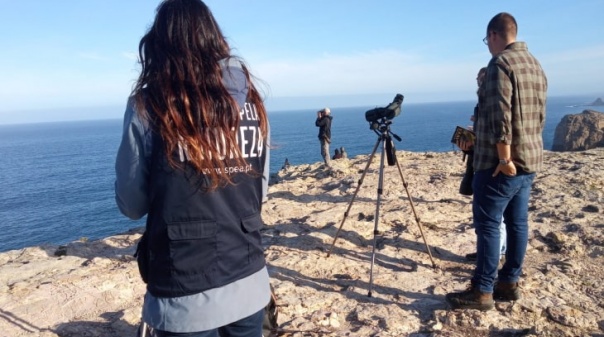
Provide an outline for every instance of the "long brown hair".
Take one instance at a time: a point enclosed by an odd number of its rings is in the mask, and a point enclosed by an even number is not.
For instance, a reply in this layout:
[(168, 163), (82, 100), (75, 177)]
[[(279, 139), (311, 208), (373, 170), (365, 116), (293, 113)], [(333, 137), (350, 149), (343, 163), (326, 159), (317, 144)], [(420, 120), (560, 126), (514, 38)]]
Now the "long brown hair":
[[(154, 22), (139, 44), (139, 56), (142, 70), (133, 90), (139, 114), (150, 122), (154, 131), (159, 132), (165, 144), (166, 156), (171, 166), (178, 167), (173, 155), (179, 146), (186, 149), (189, 163), (198, 171), (210, 177), (210, 191), (223, 183), (233, 183), (228, 174), (221, 174), (230, 160), (239, 165), (245, 163), (237, 142), (236, 130), (239, 126), (239, 112), (241, 108), (228, 92), (223, 83), (220, 60), (231, 58), (230, 48), (208, 7), (201, 0), (165, 0), (158, 7)], [(262, 141), (266, 145), (267, 125), (267, 116), (261, 96), (252, 82), (248, 69), (242, 64), (248, 87), (247, 101), (255, 105), (259, 119)]]

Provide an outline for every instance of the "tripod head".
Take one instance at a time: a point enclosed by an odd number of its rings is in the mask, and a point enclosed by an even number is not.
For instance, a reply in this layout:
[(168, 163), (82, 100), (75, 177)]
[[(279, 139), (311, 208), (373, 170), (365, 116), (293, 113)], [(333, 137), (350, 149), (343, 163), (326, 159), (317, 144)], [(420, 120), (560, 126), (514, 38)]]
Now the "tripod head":
[(384, 117), (370, 123), (370, 129), (374, 131), (378, 136), (380, 141), (384, 142), (388, 165), (393, 167), (396, 163), (396, 150), (392, 140), (393, 136), (399, 143), (402, 139), (397, 135), (391, 131), (390, 126), (392, 124), (392, 120)]
[(391, 131), (390, 126), (393, 122), (392, 120), (386, 118), (382, 118), (377, 120), (370, 123), (370, 130), (374, 131), (379, 137), (383, 137), (389, 139), (393, 136), (399, 143), (402, 139), (397, 135)]

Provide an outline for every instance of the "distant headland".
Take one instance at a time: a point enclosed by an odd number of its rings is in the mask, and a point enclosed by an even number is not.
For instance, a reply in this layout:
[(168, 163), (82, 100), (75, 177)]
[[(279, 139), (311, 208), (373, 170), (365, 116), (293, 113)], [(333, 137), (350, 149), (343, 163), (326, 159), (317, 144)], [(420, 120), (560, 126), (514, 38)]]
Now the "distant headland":
[(589, 106), (604, 106), (604, 102), (599, 96), (595, 101), (590, 104), (586, 105)]

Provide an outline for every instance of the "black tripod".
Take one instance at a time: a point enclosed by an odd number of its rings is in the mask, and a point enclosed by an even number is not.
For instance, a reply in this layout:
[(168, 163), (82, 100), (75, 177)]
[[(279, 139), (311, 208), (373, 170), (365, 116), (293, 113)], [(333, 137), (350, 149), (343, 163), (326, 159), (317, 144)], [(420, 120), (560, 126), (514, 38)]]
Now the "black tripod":
[(361, 187), (363, 180), (374, 157), (380, 143), (382, 143), (382, 148), (379, 173), (376, 208), (374, 223), (372, 256), (371, 260), (369, 290), (367, 296), (372, 297), (373, 269), (375, 259), (376, 239), (376, 235), (379, 234), (378, 227), (379, 215), (381, 198), (383, 190), (383, 180), (384, 162), (385, 154), (388, 158), (388, 164), (391, 166), (396, 165), (404, 186), (409, 202), (417, 223), (433, 267), (437, 268), (424, 235), (420, 220), (416, 212), (408, 189), (408, 185), (405, 181), (401, 168), (396, 157), (395, 149), (392, 141), (392, 137), (399, 141), (402, 141), (399, 136), (391, 132), (390, 125), (393, 121), (383, 118), (371, 124), (371, 129), (378, 135), (378, 139), (368, 160), (356, 189), (345, 213), (339, 228), (335, 236), (332, 244), (326, 256), (329, 257), (354, 201)]

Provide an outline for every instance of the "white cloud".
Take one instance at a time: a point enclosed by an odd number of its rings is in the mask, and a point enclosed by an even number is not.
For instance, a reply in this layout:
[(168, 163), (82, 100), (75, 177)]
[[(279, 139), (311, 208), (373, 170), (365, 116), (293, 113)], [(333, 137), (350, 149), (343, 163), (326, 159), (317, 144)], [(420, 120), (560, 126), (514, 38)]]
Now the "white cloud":
[(601, 68), (604, 66), (604, 62), (600, 62), (604, 59), (604, 45), (600, 45), (596, 46), (593, 46), (580, 49), (566, 49), (541, 56), (540, 59), (544, 62), (551, 64), (567, 64), (576, 67), (583, 68), (584, 66), (580, 64), (574, 64), (571, 62), (578, 62), (589, 61), (591, 62), (598, 61), (598, 64), (603, 64), (598, 67)]
[(126, 58), (126, 59), (134, 61), (138, 61), (138, 54), (133, 52), (122, 52), (122, 57)]
[[(405, 91), (430, 92), (437, 94), (443, 91), (458, 91), (465, 88), (472, 93), (475, 85), (474, 74), (482, 63), (474, 61), (470, 58), (466, 62), (453, 64), (443, 63), (431, 63), (416, 55), (402, 53), (398, 51), (383, 50), (351, 55), (323, 55), (312, 59), (296, 60), (277, 60), (265, 62), (252, 63), (252, 68), (258, 77), (269, 85), (272, 95), (277, 97), (284, 96), (302, 96), (368, 94)], [(481, 59), (477, 56), (475, 60)]]
[(28, 109), (38, 109), (77, 106), (91, 106), (96, 105), (119, 104), (125, 101), (130, 92), (135, 76), (134, 72), (92, 73), (62, 71), (58, 70), (53, 72), (42, 74), (31, 72), (14, 70), (10, 75), (11, 81), (0, 81), (0, 111), (14, 111)]
[(568, 50), (541, 55), (539, 58), (548, 78), (549, 94), (555, 95), (591, 94), (604, 91), (604, 77), (600, 74), (604, 74), (604, 45), (585, 48)]
[[(382, 104), (392, 98), (395, 93), (405, 94), (405, 102), (415, 102), (474, 99), (476, 71), (488, 61), (489, 53), (467, 55), (462, 61), (450, 61), (444, 51), (441, 60), (394, 50), (377, 50), (363, 53), (349, 54), (321, 54), (311, 57), (291, 59), (273, 59), (263, 56), (247, 59), (254, 74), (269, 86), (268, 99), (276, 103), (281, 98), (297, 98), (294, 104), (283, 104), (292, 109), (307, 102), (320, 107), (322, 99), (311, 102), (311, 98), (334, 96), (342, 106), (354, 104)], [(88, 106), (98, 104), (123, 104), (140, 69), (133, 62), (138, 56), (131, 52), (121, 52), (120, 62), (109, 71), (94, 67), (71, 69), (60, 67), (12, 67), (3, 69), (3, 77), (11, 81), (0, 81), (0, 111), (11, 111), (34, 108), (38, 109), (68, 106)], [(604, 45), (587, 48), (537, 54), (548, 76), (550, 95), (570, 95), (604, 91), (604, 61)], [(84, 52), (77, 55), (82, 58), (97, 60), (106, 60), (101, 54)]]
[(107, 57), (102, 56), (96, 52), (78, 52), (77, 55), (81, 58), (91, 60), (104, 61), (108, 59)]
[[(472, 99), (475, 88), (475, 72), (489, 60), (490, 54), (470, 55), (463, 61), (454, 62), (446, 58), (436, 61), (429, 60), (424, 57), (392, 50), (381, 50), (351, 55), (320, 55), (314, 58), (270, 60), (250, 60), (252, 69), (261, 80), (269, 85), (271, 98), (286, 97), (378, 94), (400, 92), (412, 92), (423, 101), (428, 100), (440, 101), (445, 97), (453, 97), (457, 95), (459, 99)], [(549, 79), (550, 95), (568, 95), (599, 91), (604, 87), (604, 77), (597, 75), (604, 73), (604, 45), (589, 48), (552, 53), (538, 56)]]

